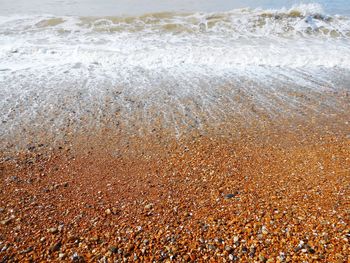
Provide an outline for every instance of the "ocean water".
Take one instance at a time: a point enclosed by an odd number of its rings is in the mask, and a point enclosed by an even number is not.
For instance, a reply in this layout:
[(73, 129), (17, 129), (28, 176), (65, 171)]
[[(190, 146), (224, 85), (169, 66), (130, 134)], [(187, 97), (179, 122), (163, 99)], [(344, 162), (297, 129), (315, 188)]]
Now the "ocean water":
[[(239, 115), (248, 122), (254, 115), (245, 102), (249, 97), (249, 104), (261, 109), (271, 118), (281, 115), (293, 115), (303, 114), (303, 109), (310, 109), (309, 102), (301, 98), (306, 96), (315, 104), (322, 96), (322, 103), (311, 109), (316, 112), (345, 112), (346, 108), (332, 96), (323, 98), (325, 94), (350, 90), (350, 4), (346, 1), (319, 1), (315, 2), (279, 1), (166, 1), (149, 0), (141, 1), (91, 1), (47, 1), (43, 0), (27, 1), (22, 0), (16, 1), (0, 0), (0, 136), (3, 144), (19, 145), (40, 139), (38, 134), (50, 136), (53, 141), (63, 133), (86, 131), (99, 125), (122, 126), (136, 133), (146, 130), (152, 130), (155, 125), (163, 125), (171, 128), (177, 136), (185, 132), (187, 128), (202, 129), (208, 124), (223, 123), (232, 117)], [(304, 95), (295, 97), (296, 93)]]
[(0, 11), (0, 15), (17, 14), (43, 14), (64, 15), (87, 16), (104, 16), (137, 15), (148, 13), (161, 12), (214, 12), (229, 11), (233, 9), (247, 8), (278, 9), (286, 7), (288, 8), (294, 5), (316, 3), (322, 5), (325, 11), (329, 14), (335, 14), (350, 15), (350, 3), (346, 0), (320, 0), (316, 1), (310, 0), (244, 0), (246, 1), (238, 0), (231, 1), (223, 0), (203, 0), (201, 1), (195, 0), (106, 0), (99, 1), (91, 0), (34, 0), (30, 1), (22, 0), (13, 1), (7, 0), (0, 0), (1, 7)]

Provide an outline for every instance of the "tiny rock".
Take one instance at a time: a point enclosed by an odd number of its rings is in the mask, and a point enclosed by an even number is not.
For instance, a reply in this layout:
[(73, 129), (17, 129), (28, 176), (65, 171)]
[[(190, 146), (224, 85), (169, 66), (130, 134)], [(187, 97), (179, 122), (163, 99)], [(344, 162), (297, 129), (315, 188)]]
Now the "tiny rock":
[(65, 225), (59, 225), (58, 227), (58, 231), (61, 232), (63, 230), (64, 226)]
[(263, 226), (261, 230), (261, 232), (263, 235), (267, 235), (268, 234), (268, 230), (267, 230), (266, 226)]
[(229, 246), (225, 246), (225, 251), (229, 252), (228, 253), (232, 252), (233, 248), (232, 250), (232, 247)]
[(80, 255), (79, 257), (78, 253), (74, 252), (76, 253), (73, 253), (72, 258), (73, 261), (78, 261), (80, 259)]
[(58, 231), (58, 229), (53, 227), (54, 228), (50, 228), (49, 227), (48, 232), (52, 234), (56, 234)]
[(228, 194), (227, 193), (224, 197), (224, 199), (231, 199), (235, 197), (236, 195), (232, 193)]
[(51, 246), (50, 249), (51, 252), (55, 252), (59, 250), (61, 246), (61, 242), (60, 241), (56, 243)]
[(147, 204), (144, 208), (147, 210), (149, 210), (153, 208), (153, 204)]
[(268, 260), (265, 258), (266, 257), (260, 254), (259, 257), (259, 261), (261, 262), (265, 262)]
[(12, 220), (12, 218), (7, 218), (9, 219), (2, 220), (1, 223), (3, 225), (8, 225)]
[(109, 248), (109, 251), (113, 253), (117, 253), (118, 251), (117, 247), (113, 246)]

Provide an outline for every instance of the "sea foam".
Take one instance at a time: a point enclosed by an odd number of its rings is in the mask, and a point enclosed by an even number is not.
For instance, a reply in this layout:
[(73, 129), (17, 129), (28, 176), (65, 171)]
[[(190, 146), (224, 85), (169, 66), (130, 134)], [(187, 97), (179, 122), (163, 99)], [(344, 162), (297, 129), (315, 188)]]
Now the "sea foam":
[[(306, 102), (290, 94), (308, 94), (315, 100), (325, 92), (349, 88), (350, 74), (350, 19), (343, 16), (328, 16), (318, 4), (294, 6), (288, 9), (269, 10), (255, 9), (238, 9), (227, 12), (207, 13), (156, 13), (127, 17), (84, 17), (41, 15), (28, 15), (0, 17), (0, 82), (1, 96), (0, 100), (1, 120), (0, 136), (8, 141), (11, 136), (14, 141), (42, 131), (55, 137), (63, 131), (85, 129), (105, 123), (118, 123), (122, 115), (126, 127), (132, 127), (137, 121), (150, 130), (156, 113), (164, 126), (172, 126), (178, 135), (186, 127), (204, 127), (206, 122), (225, 121), (228, 115), (240, 114), (248, 119), (253, 114), (235, 100), (237, 96), (250, 98), (251, 103), (263, 109), (272, 118), (281, 113), (281, 104), (288, 114), (298, 113), (300, 107), (308, 107)], [(344, 110), (331, 98), (323, 103), (316, 111), (326, 108)]]

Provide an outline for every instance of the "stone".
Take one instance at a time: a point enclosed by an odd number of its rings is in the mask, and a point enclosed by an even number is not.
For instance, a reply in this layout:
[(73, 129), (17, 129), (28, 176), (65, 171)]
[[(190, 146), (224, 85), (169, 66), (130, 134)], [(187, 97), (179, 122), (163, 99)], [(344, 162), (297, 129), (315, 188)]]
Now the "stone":
[(30, 252), (33, 251), (33, 248), (31, 247), (28, 248), (20, 252), (20, 254), (25, 254)]
[(228, 257), (230, 261), (236, 261), (238, 259), (237, 256), (232, 255), (234, 254), (229, 254), (229, 256)]
[(147, 204), (144, 208), (147, 210), (149, 210), (153, 208), (153, 204)]
[(108, 216), (109, 215), (111, 214), (111, 210), (110, 209), (106, 209), (105, 212)]
[(226, 194), (224, 197), (224, 199), (231, 199), (235, 197), (236, 195), (231, 193), (230, 194)]
[(49, 227), (48, 232), (52, 234), (56, 234), (58, 231), (58, 229), (53, 227), (51, 228), (50, 229)]
[(308, 248), (308, 251), (310, 254), (314, 254), (316, 251), (312, 248), (310, 248), (312, 247)]
[(250, 258), (254, 258), (256, 250), (257, 249), (253, 246), (251, 246), (249, 256)]
[(58, 251), (61, 247), (62, 243), (61, 245), (61, 241), (58, 242), (54, 244), (50, 247), (50, 252), (54, 252)]
[(263, 235), (267, 235), (268, 234), (268, 230), (267, 230), (266, 226), (262, 226), (261, 232)]
[(209, 244), (208, 247), (209, 250), (216, 250), (216, 247), (213, 245)]
[(260, 254), (259, 257), (259, 261), (262, 262), (266, 262), (267, 260), (264, 255)]
[(118, 252), (118, 251), (117, 247), (113, 246), (112, 245), (109, 249), (109, 251), (115, 254)]
[(229, 253), (233, 251), (232, 247), (228, 246), (225, 246), (225, 251), (227, 251)]
[(2, 220), (1, 223), (3, 225), (7, 225), (14, 219), (12, 218), (7, 218), (9, 219)]
[(115, 215), (119, 214), (121, 212), (116, 208), (112, 208), (112, 214)]
[(80, 259), (80, 257), (77, 252), (74, 252), (72, 256), (72, 260), (75, 261), (79, 261)]

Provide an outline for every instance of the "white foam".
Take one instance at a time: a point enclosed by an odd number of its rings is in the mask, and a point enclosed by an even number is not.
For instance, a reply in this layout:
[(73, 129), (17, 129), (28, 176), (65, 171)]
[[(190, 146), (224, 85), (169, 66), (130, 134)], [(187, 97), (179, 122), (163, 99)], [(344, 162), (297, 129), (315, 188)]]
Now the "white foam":
[[(122, 107), (125, 115), (130, 117), (137, 106), (145, 110), (144, 115), (153, 118), (146, 110), (158, 107), (168, 122), (173, 122), (172, 111), (176, 110), (185, 114), (184, 123), (202, 123), (186, 110), (186, 97), (190, 97), (203, 107), (207, 120), (224, 118), (221, 114), (226, 111), (240, 112), (239, 105), (221, 105), (215, 100), (219, 87), (225, 86), (242, 88), (247, 94), (256, 93), (256, 104), (266, 107), (268, 114), (278, 114), (278, 103), (269, 97), (276, 96), (283, 97), (291, 109), (296, 109), (299, 104), (285, 92), (279, 94), (281, 88), (311, 90), (319, 92), (336, 87), (335, 82), (341, 79), (344, 86), (348, 87), (350, 67), (350, 23), (347, 17), (327, 17), (318, 5), (300, 5), (290, 9), (274, 10), (234, 10), (222, 13), (152, 14), (136, 17), (116, 17), (88, 18), (50, 15), (0, 17), (0, 109), (4, 123), (0, 129), (0, 136), (21, 135), (23, 127), (39, 128), (53, 134), (74, 120), (76, 129), (88, 124), (92, 125), (102, 119), (104, 115)], [(229, 102), (236, 91), (232, 87), (224, 96)], [(176, 105), (164, 105), (164, 101), (177, 101)], [(87, 115), (91, 116), (82, 122), (80, 118)]]
[(349, 53), (350, 23), (348, 19), (339, 17), (328, 17), (322, 13), (322, 8), (314, 3), (281, 10), (235, 10), (223, 13), (163, 14), (151, 14), (139, 17), (112, 18), (114, 17), (96, 18), (62, 17), (44, 16), (0, 17), (0, 69), (8, 68), (15, 70), (64, 64), (89, 63), (100, 61), (102, 66), (112, 67), (126, 60), (131, 66), (135, 64), (149, 68), (158, 66), (167, 67), (179, 63), (213, 64), (215, 68), (252, 65), (262, 65), (299, 67), (307, 65), (335, 67), (349, 67)]

